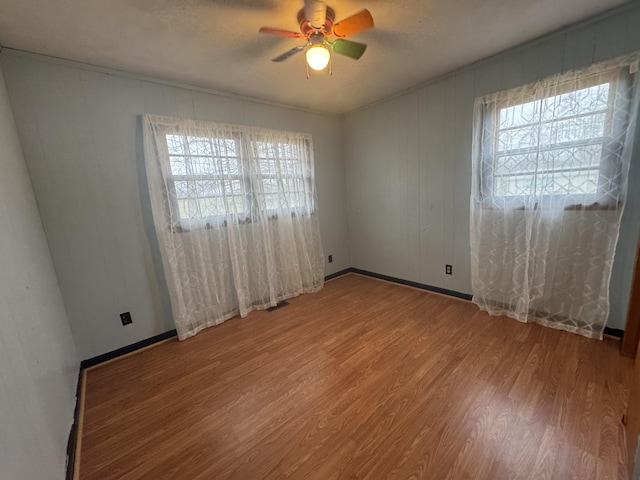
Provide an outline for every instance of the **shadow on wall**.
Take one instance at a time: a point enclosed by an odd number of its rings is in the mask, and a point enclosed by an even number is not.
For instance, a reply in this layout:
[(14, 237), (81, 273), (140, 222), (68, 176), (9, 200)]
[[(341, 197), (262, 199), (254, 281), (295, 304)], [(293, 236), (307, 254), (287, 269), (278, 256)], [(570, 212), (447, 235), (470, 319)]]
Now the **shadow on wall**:
[(138, 116), (136, 122), (136, 162), (142, 215), (144, 224), (144, 229), (149, 242), (154, 273), (157, 280), (160, 296), (161, 306), (164, 320), (165, 332), (175, 328), (166, 278), (164, 271), (160, 249), (155, 229), (152, 212), (151, 202), (149, 194), (144, 155), (144, 146), (142, 124), (142, 116)]

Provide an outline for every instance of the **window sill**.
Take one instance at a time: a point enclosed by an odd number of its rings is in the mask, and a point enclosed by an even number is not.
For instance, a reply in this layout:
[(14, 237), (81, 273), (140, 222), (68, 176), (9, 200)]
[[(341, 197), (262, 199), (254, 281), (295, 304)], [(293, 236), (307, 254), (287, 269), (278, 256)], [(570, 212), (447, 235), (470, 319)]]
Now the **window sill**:
[(588, 203), (581, 203), (564, 205), (557, 207), (550, 205), (539, 206), (541, 205), (536, 202), (535, 204), (529, 205), (510, 203), (503, 205), (490, 204), (485, 201), (482, 206), (482, 210), (489, 210), (504, 211), (508, 210), (517, 211), (533, 211), (537, 210), (556, 211), (613, 211), (617, 210), (621, 207), (621, 203), (602, 203), (598, 202)]
[[(198, 231), (222, 229), (228, 227), (230, 222), (227, 220), (215, 220), (204, 220), (196, 225), (183, 225), (181, 222), (174, 225), (169, 229), (173, 233), (186, 233)], [(235, 222), (231, 222), (231, 225), (244, 225), (261, 223), (266, 220), (267, 222), (278, 221), (278, 214), (274, 213), (275, 214), (269, 214), (264, 218), (256, 219), (246, 218)], [(315, 210), (309, 213), (300, 213), (292, 212), (291, 217), (313, 217), (316, 213)]]

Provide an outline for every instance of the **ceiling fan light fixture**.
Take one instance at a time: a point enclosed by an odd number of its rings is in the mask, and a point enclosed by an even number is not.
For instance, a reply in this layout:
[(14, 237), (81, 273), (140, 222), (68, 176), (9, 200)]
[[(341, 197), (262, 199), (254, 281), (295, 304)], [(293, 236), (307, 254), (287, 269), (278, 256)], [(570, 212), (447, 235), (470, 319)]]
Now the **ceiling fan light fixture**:
[(309, 67), (316, 71), (320, 71), (326, 68), (329, 62), (330, 58), (330, 53), (326, 47), (320, 44), (316, 44), (307, 49), (306, 55), (306, 59)]

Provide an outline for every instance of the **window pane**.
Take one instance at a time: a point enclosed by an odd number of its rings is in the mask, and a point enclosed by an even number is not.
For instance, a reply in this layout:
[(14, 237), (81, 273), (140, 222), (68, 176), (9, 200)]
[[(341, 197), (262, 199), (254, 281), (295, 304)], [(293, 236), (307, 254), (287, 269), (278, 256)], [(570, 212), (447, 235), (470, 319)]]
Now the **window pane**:
[(602, 158), (602, 144), (595, 144), (578, 147), (571, 147), (548, 150), (540, 151), (539, 170), (553, 170), (572, 169), (590, 167), (599, 168)]
[(591, 112), (602, 111), (606, 110), (608, 105), (609, 83), (570, 92), (564, 94), (546, 98), (541, 101), (542, 105), (542, 120), (545, 121), (571, 116), (583, 115)]
[(576, 142), (604, 136), (605, 117), (605, 113), (600, 113), (586, 116), (550, 122), (542, 125), (539, 142), (543, 145), (547, 145), (570, 142)]
[(183, 198), (188, 198), (189, 196), (189, 182), (185, 181), (175, 181), (174, 184), (176, 195), (176, 197), (180, 199)]
[(278, 183), (276, 179), (263, 179), (262, 182), (262, 187), (263, 193), (277, 193), (278, 191)]
[(258, 199), (261, 210), (277, 210), (279, 205), (279, 196), (276, 194), (259, 194)]
[[(248, 215), (252, 213), (249, 208), (269, 211), (284, 209), (314, 207), (306, 189), (306, 183), (311, 172), (303, 172), (297, 145), (274, 142), (253, 142), (250, 151), (259, 154), (251, 163), (258, 166), (258, 177), (251, 180), (245, 177), (250, 173), (242, 166), (239, 145), (242, 139), (212, 138), (200, 136), (167, 135), (167, 144), (171, 153), (169, 158), (180, 218), (194, 220), (206, 220), (211, 217), (213, 222), (219, 222), (230, 215)], [(251, 183), (256, 187), (256, 191), (247, 192), (245, 186)], [(247, 195), (253, 195), (253, 200)]]
[(500, 112), (500, 123), (499, 128), (502, 129), (526, 125), (537, 122), (539, 120), (541, 103), (539, 101), (536, 101), (501, 109)]
[(191, 169), (190, 173), (193, 175), (218, 175), (218, 170), (214, 162), (214, 159), (210, 157), (191, 157)]
[(523, 196), (530, 195), (535, 189), (535, 174), (515, 174), (517, 175), (499, 176), (494, 176), (494, 195), (501, 196)]
[(255, 146), (257, 150), (257, 154), (259, 158), (275, 158), (277, 155), (277, 150), (274, 144), (265, 142), (255, 142)]
[(167, 143), (169, 154), (174, 154), (181, 155), (187, 153), (184, 143), (184, 137), (179, 135), (173, 135), (170, 134), (166, 135)]
[(609, 99), (609, 84), (603, 84), (513, 106), (502, 108), (499, 113), (499, 124), (492, 167), (483, 169), (483, 175), (490, 178), (485, 184), (489, 189), (489, 193), (495, 196), (598, 194), (598, 184), (605, 140)]
[(281, 162), (281, 170), (282, 174), (289, 175), (303, 176), (300, 160), (285, 160)]
[(599, 169), (591, 169), (587, 170), (573, 170), (557, 172), (550, 172), (540, 175), (538, 193), (542, 195), (588, 194), (597, 192), (599, 175)]
[(276, 164), (276, 160), (268, 158), (262, 158), (259, 163), (260, 173), (264, 175), (274, 175), (278, 173), (278, 170)]
[(212, 154), (210, 139), (205, 137), (198, 137), (190, 136), (187, 137), (189, 152), (192, 155), (202, 155), (211, 156)]
[(224, 186), (224, 195), (239, 195), (243, 194), (243, 183), (239, 180), (226, 180), (223, 182)]
[(170, 156), (170, 163), (171, 171), (172, 175), (187, 175), (187, 157)]
[(499, 135), (498, 152), (504, 151), (521, 149), (534, 147), (538, 145), (539, 139), (539, 132), (540, 126), (537, 124), (533, 125), (528, 125), (512, 129), (505, 130), (500, 132)]
[(238, 163), (238, 159), (234, 157), (224, 157), (222, 158), (216, 159), (217, 161), (218, 174), (223, 175), (238, 175), (240, 172), (239, 164)]
[(214, 152), (215, 156), (222, 157), (237, 157), (236, 148), (236, 141), (232, 139), (211, 139)]
[(291, 191), (296, 192), (300, 191), (304, 189), (304, 183), (303, 179), (299, 178), (287, 178), (283, 180), (283, 184), (286, 191)]
[(190, 182), (190, 192), (191, 196), (200, 197), (210, 197), (216, 195), (220, 195), (220, 186), (218, 181), (208, 180), (204, 181), (200, 180)]

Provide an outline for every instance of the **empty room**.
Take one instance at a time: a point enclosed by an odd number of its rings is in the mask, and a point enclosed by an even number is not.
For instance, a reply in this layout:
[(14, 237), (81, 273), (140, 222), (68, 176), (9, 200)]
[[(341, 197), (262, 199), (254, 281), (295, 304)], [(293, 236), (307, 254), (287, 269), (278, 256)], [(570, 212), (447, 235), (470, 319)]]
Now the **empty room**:
[(0, 476), (1, 480), (210, 479), (493, 479), (640, 479), (640, 361), (636, 362), (640, 335), (640, 0), (454, 0), (450, 1), (312, 0), (0, 0)]

